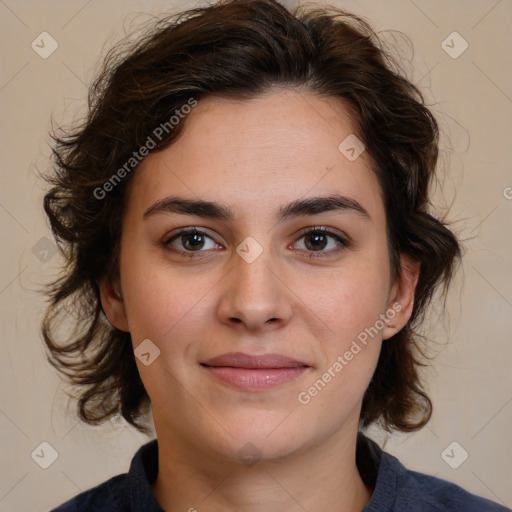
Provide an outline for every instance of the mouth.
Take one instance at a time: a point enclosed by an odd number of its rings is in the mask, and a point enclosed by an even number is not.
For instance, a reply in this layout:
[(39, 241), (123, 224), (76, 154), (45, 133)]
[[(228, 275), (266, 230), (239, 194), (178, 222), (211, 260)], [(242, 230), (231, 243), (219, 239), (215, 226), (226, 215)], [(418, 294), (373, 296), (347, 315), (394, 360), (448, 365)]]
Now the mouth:
[(283, 385), (296, 379), (307, 371), (310, 366), (304, 363), (280, 354), (267, 354), (253, 355), (238, 352), (223, 354), (200, 364), (215, 378), (228, 385), (236, 388), (251, 391), (263, 390)]

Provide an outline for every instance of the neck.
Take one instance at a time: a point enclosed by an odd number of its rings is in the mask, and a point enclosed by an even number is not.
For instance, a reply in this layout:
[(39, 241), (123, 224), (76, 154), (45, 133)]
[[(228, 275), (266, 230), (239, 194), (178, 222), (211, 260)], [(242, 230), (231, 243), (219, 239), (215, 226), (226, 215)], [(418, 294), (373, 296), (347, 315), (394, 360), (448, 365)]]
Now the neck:
[(228, 512), (242, 510), (250, 512), (315, 510), (315, 512), (325, 512), (335, 510), (339, 512), (361, 512), (371, 497), (372, 490), (365, 486), (357, 469), (355, 458), (357, 428), (349, 437), (344, 433), (332, 437), (325, 443), (290, 455), (279, 460), (261, 460), (251, 466), (199, 453), (171, 436), (158, 436), (159, 470), (153, 489), (156, 498), (164, 510), (168, 512), (203, 510)]

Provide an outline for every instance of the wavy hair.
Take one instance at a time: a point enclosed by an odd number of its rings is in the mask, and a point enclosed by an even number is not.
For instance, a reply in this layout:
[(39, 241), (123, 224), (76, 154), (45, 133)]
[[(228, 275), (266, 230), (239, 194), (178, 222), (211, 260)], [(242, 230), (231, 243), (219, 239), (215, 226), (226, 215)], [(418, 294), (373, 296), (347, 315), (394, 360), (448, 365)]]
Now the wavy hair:
[[(121, 228), (127, 188), (137, 166), (109, 189), (108, 197), (98, 198), (98, 194), (154, 131), (192, 98), (199, 100), (212, 94), (245, 100), (278, 87), (298, 87), (322, 96), (338, 98), (348, 107), (359, 137), (364, 143), (384, 196), (392, 277), (400, 277), (400, 253), (405, 253), (421, 264), (412, 315), (407, 325), (383, 344), (378, 364), (363, 400), (360, 424), (365, 427), (376, 421), (387, 430), (415, 431), (428, 423), (433, 407), (420, 379), (421, 356), (418, 329), (437, 289), (442, 287), (445, 296), (462, 252), (458, 241), (445, 223), (429, 214), (429, 190), (435, 176), (438, 153), (438, 126), (420, 91), (402, 73), (372, 28), (362, 18), (333, 7), (288, 10), (275, 0), (234, 0), (161, 18), (134, 41), (122, 41), (108, 53), (89, 91), (87, 114), (82, 124), (60, 134), (52, 133), (53, 146), (52, 171), (46, 178), (51, 186), (44, 199), (44, 208), (66, 264), (62, 274), (48, 286), (50, 301), (41, 326), (49, 360), (77, 390), (79, 416), (85, 423), (96, 424), (119, 412), (135, 428), (148, 432), (143, 416), (151, 403), (137, 370), (129, 333), (121, 332), (108, 323), (101, 306), (98, 281), (102, 275), (117, 275)], [(167, 132), (151, 151), (159, 151), (173, 143), (186, 125), (186, 120)], [(72, 333), (58, 334), (59, 322), (72, 322)]]

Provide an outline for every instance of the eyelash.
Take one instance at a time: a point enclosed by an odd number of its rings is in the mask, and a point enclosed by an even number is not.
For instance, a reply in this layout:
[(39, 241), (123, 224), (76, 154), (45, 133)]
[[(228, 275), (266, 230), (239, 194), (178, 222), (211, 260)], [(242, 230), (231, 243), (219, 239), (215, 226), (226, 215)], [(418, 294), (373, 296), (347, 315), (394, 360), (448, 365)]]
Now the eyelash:
[[(308, 256), (310, 259), (328, 256), (342, 251), (351, 245), (349, 241), (325, 227), (312, 227), (305, 230), (301, 235), (297, 241), (312, 233), (321, 233), (335, 239), (341, 247), (327, 251), (307, 251), (309, 252)], [(207, 237), (213, 240), (213, 238), (203, 231), (193, 228), (188, 228), (180, 231), (169, 238), (163, 240), (162, 244), (170, 250), (181, 256), (189, 258), (201, 257), (197, 254), (205, 251), (184, 251), (175, 249), (170, 245), (174, 240), (186, 235), (195, 234), (199, 234)]]

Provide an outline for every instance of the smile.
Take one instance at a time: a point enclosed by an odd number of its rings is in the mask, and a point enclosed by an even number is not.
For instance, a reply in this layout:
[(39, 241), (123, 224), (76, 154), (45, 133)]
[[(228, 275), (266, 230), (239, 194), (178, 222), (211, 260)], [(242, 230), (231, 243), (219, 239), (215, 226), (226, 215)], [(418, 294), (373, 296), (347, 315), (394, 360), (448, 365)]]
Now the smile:
[(238, 389), (253, 391), (267, 389), (279, 386), (292, 381), (296, 379), (307, 371), (309, 366), (303, 363), (279, 354), (252, 355), (241, 353), (228, 353), (211, 359), (200, 365), (213, 377)]

